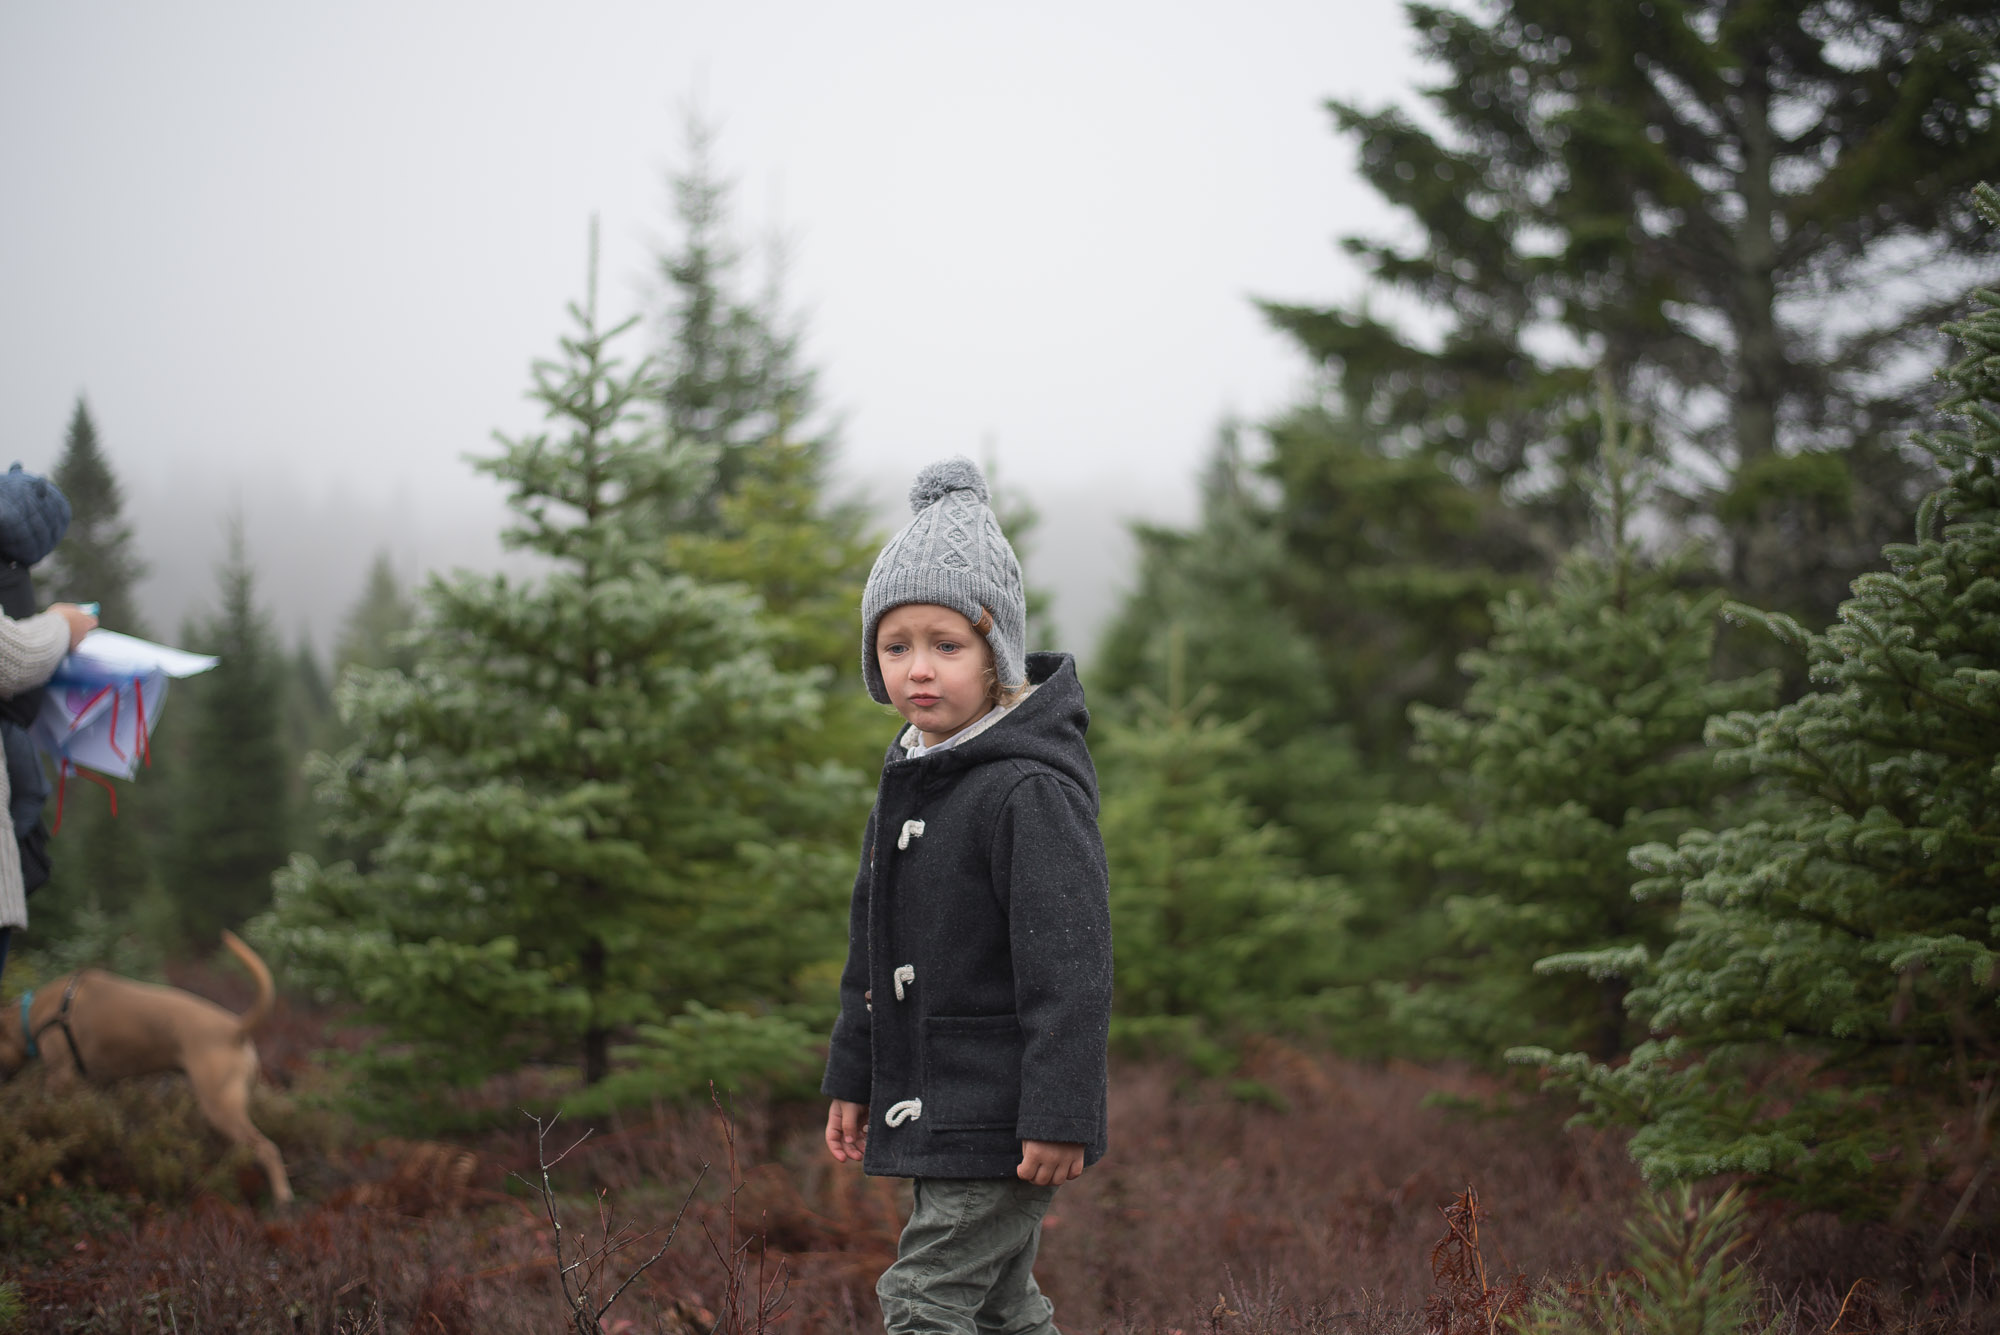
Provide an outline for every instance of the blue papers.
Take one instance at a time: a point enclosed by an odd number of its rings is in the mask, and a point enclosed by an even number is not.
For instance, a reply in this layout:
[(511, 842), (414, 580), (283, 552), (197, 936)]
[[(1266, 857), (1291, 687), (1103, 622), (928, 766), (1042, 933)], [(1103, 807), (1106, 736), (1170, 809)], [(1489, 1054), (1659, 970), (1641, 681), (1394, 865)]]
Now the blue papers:
[(44, 703), (29, 733), (38, 746), (55, 758), (61, 771), (77, 765), (129, 780), (147, 754), (150, 736), (164, 703), (169, 679), (190, 676), (213, 668), (220, 660), (96, 628), (61, 662), (48, 683)]

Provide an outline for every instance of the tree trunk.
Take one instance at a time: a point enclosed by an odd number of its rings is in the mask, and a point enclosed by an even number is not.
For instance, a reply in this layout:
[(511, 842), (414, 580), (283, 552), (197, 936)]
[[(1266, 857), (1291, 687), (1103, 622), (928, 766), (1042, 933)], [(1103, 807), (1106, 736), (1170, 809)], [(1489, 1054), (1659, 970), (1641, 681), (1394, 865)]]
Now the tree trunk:
[[(1737, 346), (1737, 369), (1730, 392), (1737, 472), (1776, 451), (1779, 406), (1786, 378), (1787, 362), (1775, 312), (1777, 253), (1775, 230), (1777, 204), (1772, 179), (1775, 157), (1774, 131), (1770, 123), (1769, 95), (1764, 68), (1753, 63), (1747, 67), (1740, 103), (1740, 139), (1744, 162), (1737, 182), (1745, 213), (1735, 235), (1735, 272), (1728, 300)], [(1743, 587), (1749, 524), (1732, 535), (1732, 562), (1738, 587)]]
[(1627, 1017), (1624, 1003), (1629, 986), (1625, 979), (1607, 978), (1601, 982), (1598, 1028), (1594, 1054), (1600, 1061), (1609, 1062), (1623, 1053)]
[[(598, 1083), (608, 1074), (609, 1029), (593, 1021), (586, 1029), (584, 1036), (584, 1082), (587, 1087)], [(601, 990), (605, 973), (606, 951), (602, 942), (594, 938), (586, 944), (581, 961), (585, 987), (594, 1002)]]

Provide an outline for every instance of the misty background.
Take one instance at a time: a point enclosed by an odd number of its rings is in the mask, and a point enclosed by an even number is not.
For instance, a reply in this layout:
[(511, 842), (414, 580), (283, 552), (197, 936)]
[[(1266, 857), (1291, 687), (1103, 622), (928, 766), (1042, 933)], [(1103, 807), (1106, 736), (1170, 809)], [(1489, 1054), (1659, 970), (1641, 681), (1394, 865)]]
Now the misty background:
[(306, 635), (323, 654), (379, 550), (407, 583), (429, 571), (500, 564), (501, 492), (464, 462), (537, 420), (524, 391), (583, 291), (589, 218), (601, 219), (605, 310), (658, 312), (651, 259), (673, 239), (667, 178), (682, 163), (690, 111), (716, 126), (715, 167), (735, 184), (733, 233), (785, 254), (781, 304), (806, 322), (803, 356), (840, 431), (839, 478), (890, 525), (920, 464), (957, 451), (977, 457), (1043, 516), (1027, 552), (1030, 577), (1054, 592), (1060, 642), (1087, 654), (1131, 571), (1127, 519), (1188, 519), (1195, 471), (1226, 415), (1259, 416), (1297, 393), (1307, 364), (1255, 311), (1251, 297), (1323, 301), (1359, 287), (1334, 232), (1393, 232), (1396, 220), (1358, 178), (1320, 103), (1330, 95), (1377, 103), (1406, 95), (1416, 67), (1397, 4), (1373, 0), (1335, 7), (1283, 1), (1220, 9), (1123, 3), (970, 9), (925, 6), (361, 4), (323, 11), (235, 4), (9, 7), (0, 17), (0, 178), (7, 182), (0, 264), (0, 461), (51, 468), (77, 394), (86, 395), (151, 573), (140, 590), (149, 624), (166, 634), (212, 597), (229, 514), (239, 512), (260, 591), (288, 642)]

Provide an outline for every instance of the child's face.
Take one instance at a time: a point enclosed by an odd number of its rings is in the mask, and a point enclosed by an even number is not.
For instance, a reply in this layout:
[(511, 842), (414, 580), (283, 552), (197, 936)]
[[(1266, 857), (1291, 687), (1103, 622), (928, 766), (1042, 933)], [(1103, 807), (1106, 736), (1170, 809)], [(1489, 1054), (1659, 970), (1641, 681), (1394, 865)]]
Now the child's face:
[(990, 647), (960, 612), (933, 604), (904, 604), (891, 609), (878, 623), (875, 650), (880, 671), (892, 703), (904, 719), (919, 729), (927, 746), (940, 742), (987, 712), (989, 707), (986, 671), (993, 661)]

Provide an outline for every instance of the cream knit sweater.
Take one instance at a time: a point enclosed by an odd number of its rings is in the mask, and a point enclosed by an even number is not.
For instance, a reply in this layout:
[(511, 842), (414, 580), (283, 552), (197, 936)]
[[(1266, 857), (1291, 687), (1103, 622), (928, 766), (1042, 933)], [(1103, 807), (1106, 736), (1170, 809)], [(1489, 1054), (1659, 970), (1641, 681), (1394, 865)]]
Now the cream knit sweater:
[[(45, 683), (69, 649), (69, 625), (62, 616), (47, 612), (17, 621), (0, 616), (0, 695), (11, 696)], [(23, 928), (28, 924), (18, 847), (9, 823), (0, 827), (0, 928)], [(0, 817), (6, 813), (11, 792), (4, 764), (0, 764)]]

